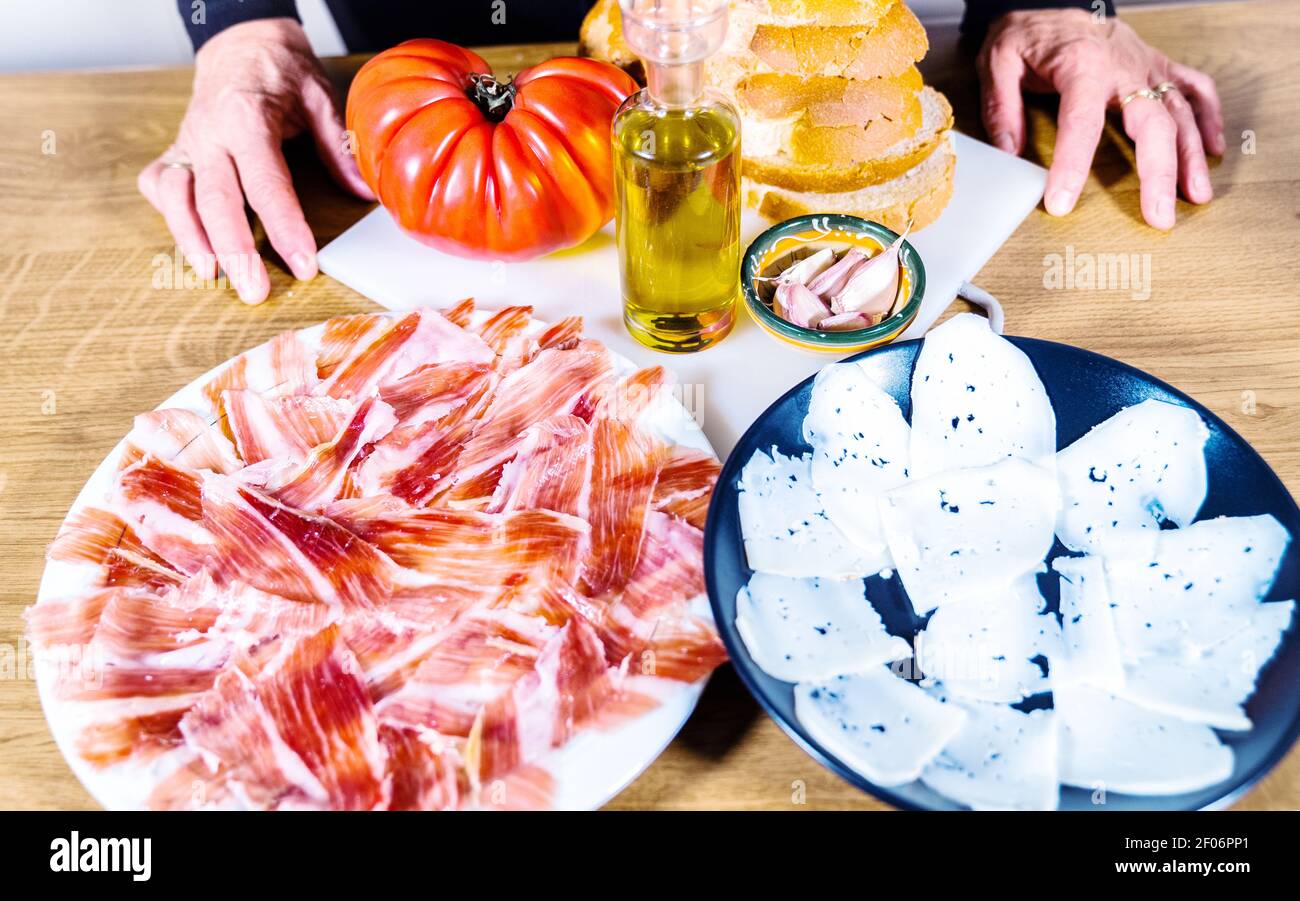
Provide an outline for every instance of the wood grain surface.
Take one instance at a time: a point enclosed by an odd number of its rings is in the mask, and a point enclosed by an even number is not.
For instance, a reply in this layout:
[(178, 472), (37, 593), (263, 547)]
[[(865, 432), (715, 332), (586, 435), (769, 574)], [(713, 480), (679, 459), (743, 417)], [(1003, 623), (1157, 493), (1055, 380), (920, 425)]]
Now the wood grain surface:
[[(205, 370), (279, 332), (375, 305), (325, 276), (299, 284), (273, 264), (271, 301), (246, 308), (225, 288), (161, 288), (154, 281), (174, 249), (163, 222), (136, 192), (136, 173), (169, 144), (187, 103), (190, 69), (0, 76), (0, 358), (0, 574), (0, 808), (82, 808), (95, 806), (54, 747), (30, 677), (20, 613), (35, 597), (46, 547), (86, 477), (129, 427), (131, 414), (151, 408)], [(1300, 40), (1300, 9), (1288, 0), (1125, 11), (1124, 17), (1157, 48), (1216, 77), (1226, 110), (1228, 153), (1213, 164), (1214, 202), (1200, 209), (1180, 202), (1176, 230), (1160, 234), (1141, 223), (1131, 145), (1111, 123), (1077, 211), (1059, 220), (1037, 210), (978, 276), (977, 282), (1005, 301), (1009, 332), (1076, 344), (1138, 366), (1192, 394), (1225, 419), (1265, 457), (1293, 492), (1300, 492), (1300, 294), (1297, 284), (1300, 230), (1300, 68), (1293, 63)], [(885, 807), (818, 767), (763, 714), (727, 667), (713, 678), (692, 720), (656, 763), (612, 802), (614, 808), (872, 809)], [(333, 186), (309, 147), (294, 144), (288, 151), (298, 190), (319, 243), (325, 244), (369, 209)], [(1150, 266), (1149, 297), (1142, 288), (1046, 289), (1043, 275), (1056, 255), (1126, 254)], [(952, 31), (934, 28), (926, 78), (951, 96), (961, 128), (979, 136), (977, 87), (969, 52), (957, 49)], [(1300, 807), (1300, 749), (1238, 803), (1243, 809)], [(1054, 102), (1042, 98), (1030, 104), (1030, 158), (1051, 159)], [(484, 54), (498, 70), (510, 70), (571, 49), (572, 44), (488, 49)], [(360, 59), (329, 60), (331, 75), (344, 86)]]

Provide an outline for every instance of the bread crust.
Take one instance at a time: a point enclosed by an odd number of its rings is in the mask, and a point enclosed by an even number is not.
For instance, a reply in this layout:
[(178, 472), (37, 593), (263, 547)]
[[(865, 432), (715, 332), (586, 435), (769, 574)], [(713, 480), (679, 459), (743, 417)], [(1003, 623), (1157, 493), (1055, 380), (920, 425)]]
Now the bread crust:
[(956, 158), (950, 147), (934, 151), (944, 153), (945, 158), (942, 169), (933, 176), (918, 181), (916, 186), (883, 198), (879, 204), (855, 205), (841, 193), (793, 193), (745, 180), (743, 193), (745, 202), (769, 220), (780, 221), (797, 216), (832, 212), (852, 214), (883, 224), (900, 233), (911, 221), (913, 230), (920, 230), (937, 219), (951, 199)]
[(860, 162), (851, 166), (831, 169), (815, 167), (797, 167), (767, 158), (753, 159), (745, 158), (742, 164), (743, 176), (764, 185), (802, 192), (835, 193), (851, 191), (888, 181), (901, 175), (921, 162), (936, 148), (940, 137), (918, 144), (905, 154)]

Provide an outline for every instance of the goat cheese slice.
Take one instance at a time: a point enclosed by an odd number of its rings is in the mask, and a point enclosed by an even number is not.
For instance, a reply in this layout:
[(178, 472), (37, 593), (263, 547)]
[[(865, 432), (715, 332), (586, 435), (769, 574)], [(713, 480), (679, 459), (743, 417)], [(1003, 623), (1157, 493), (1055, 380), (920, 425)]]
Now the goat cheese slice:
[(1057, 470), (1061, 484), (1062, 506), (1057, 535), (1071, 550), (1102, 553), (1111, 548), (1122, 552), (1133, 545), (1137, 533), (1156, 531), (1164, 519), (1180, 527), (1193, 521), (1207, 494), (1207, 476), (1204, 447), (1210, 433), (1198, 414), (1189, 408), (1152, 399), (1122, 410), (1101, 423), (1057, 454)]
[(1031, 360), (1011, 342), (992, 332), (984, 318), (967, 312), (953, 317), (926, 334), (914, 370), (911, 389), (911, 475), (919, 478), (952, 469), (991, 465), (1009, 457), (1030, 461), (1051, 473), (1055, 469), (1056, 423), (1053, 406)]
[(1050, 710), (1037, 710), (1026, 713), (1005, 705), (949, 700), (968, 713), (964, 725), (921, 774), (922, 782), (947, 797), (976, 810), (1055, 810), (1059, 804), (1058, 735), (1056, 714)]
[(961, 729), (968, 716), (954, 704), (941, 703), (915, 684), (898, 677), (883, 665), (865, 673), (840, 675), (828, 680), (797, 684), (794, 690), (796, 716), (812, 738), (837, 758), (870, 781), (881, 786), (894, 786), (912, 782)]
[(786, 682), (815, 681), (850, 672), (863, 672), (890, 661), (909, 658), (912, 652), (907, 640), (888, 634), (880, 617), (866, 595), (862, 580), (832, 580), (816, 578), (794, 578), (757, 572), (737, 594), (736, 627), (753, 661), (768, 674)]
[(1118, 640), (1102, 558), (1094, 556), (1078, 557), (1059, 557), (1052, 562), (1053, 569), (1058, 573), (1062, 639), (1058, 654), (1050, 658), (1052, 684), (1084, 683), (1116, 693), (1123, 687), (1125, 678), (1122, 654)]
[(926, 679), (940, 681), (948, 692), (960, 698), (994, 702), (1017, 702), (1049, 688), (1045, 667), (1040, 664), (1057, 656), (1061, 634), (1056, 616), (1042, 612), (1045, 604), (1032, 573), (1021, 577), (1003, 589), (958, 603), (944, 604), (935, 611), (916, 641), (916, 661)]
[(1244, 626), (1270, 588), (1291, 536), (1272, 515), (1206, 519), (1183, 528), (1156, 531), (1152, 554), (1106, 554), (1104, 558), (1117, 635), (1127, 666), (1153, 656), (1168, 655), (1179, 657), (1201, 653)]
[(773, 448), (771, 456), (761, 450), (755, 452), (742, 471), (739, 483), (738, 505), (743, 541), (750, 568), (757, 571), (794, 577), (859, 578), (888, 568), (888, 561), (854, 545), (828, 517), (812, 484), (810, 456), (788, 457)]
[(807, 415), (803, 423), (803, 436), (813, 449), (811, 465), (813, 483), (827, 516), (848, 538), (884, 568), (891, 565), (878, 510), (879, 495), (903, 483), (908, 477), (910, 429), (893, 397), (880, 388), (857, 361), (824, 367), (814, 381)]
[(1224, 730), (1244, 731), (1253, 728), (1243, 706), (1254, 691), (1259, 672), (1271, 659), (1293, 618), (1295, 602), (1287, 601), (1260, 604), (1249, 617), (1244, 626), (1218, 643), (1198, 654), (1184, 655), (1164, 654), (1146, 659), (1129, 668), (1120, 697), (1151, 710)]
[(1003, 589), (1021, 575), (1039, 570), (1053, 543), (1058, 501), (1055, 476), (1039, 467), (1014, 457), (990, 466), (949, 471), (907, 483), (881, 496), (880, 510), (892, 557), (916, 613), (923, 614), (946, 602), (984, 596)]
[(1233, 771), (1234, 754), (1208, 727), (1144, 708), (1091, 686), (1077, 684), (1053, 688), (1054, 708), (1060, 722), (1060, 779), (1063, 784), (1097, 791), (1144, 795), (1175, 795), (1206, 788), (1227, 779)]

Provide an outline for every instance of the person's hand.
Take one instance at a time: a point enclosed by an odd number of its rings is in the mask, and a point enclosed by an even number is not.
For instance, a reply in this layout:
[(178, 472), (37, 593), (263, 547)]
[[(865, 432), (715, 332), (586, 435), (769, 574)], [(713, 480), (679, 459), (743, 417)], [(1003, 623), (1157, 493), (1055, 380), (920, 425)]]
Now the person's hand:
[(269, 295), (269, 277), (256, 249), (245, 209), (245, 198), (260, 218), (271, 244), (298, 279), (311, 279), (317, 272), (315, 239), (305, 220), (281, 148), (282, 141), (310, 129), (322, 160), (342, 186), (365, 199), (373, 199), (344, 143), (344, 126), (327, 79), (300, 25), (289, 18), (249, 21), (224, 30), (204, 44), (197, 53), (193, 93), (175, 143), (139, 174), (138, 188), (162, 216), (186, 259), (204, 280), (216, 277), (218, 264), (245, 303), (259, 303)]
[(1056, 143), (1045, 194), (1046, 210), (1056, 216), (1072, 210), (1086, 181), (1108, 109), (1119, 108), (1124, 98), (1167, 82), (1175, 86), (1159, 100), (1138, 96), (1122, 107), (1123, 127), (1134, 142), (1143, 217), (1153, 228), (1168, 229), (1174, 227), (1176, 186), (1191, 203), (1208, 203), (1213, 194), (1204, 152), (1220, 155), (1225, 151), (1221, 107), (1213, 79), (1199, 71), (1172, 61), (1143, 41), (1128, 25), (1112, 17), (1100, 20), (1085, 10), (1043, 10), (1008, 13), (992, 24), (979, 56), (985, 126), (995, 144), (1010, 153), (1022, 152), (1025, 128), (1022, 90), (1061, 93)]

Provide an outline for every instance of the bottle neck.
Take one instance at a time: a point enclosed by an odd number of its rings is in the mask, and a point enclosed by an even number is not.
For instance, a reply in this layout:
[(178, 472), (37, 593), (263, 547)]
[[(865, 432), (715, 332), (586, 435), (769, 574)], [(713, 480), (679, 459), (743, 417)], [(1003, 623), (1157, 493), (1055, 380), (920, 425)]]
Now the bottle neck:
[(652, 99), (658, 103), (671, 108), (683, 108), (696, 105), (703, 95), (704, 89), (703, 66), (702, 62), (673, 65), (650, 63), (647, 69), (647, 88)]

